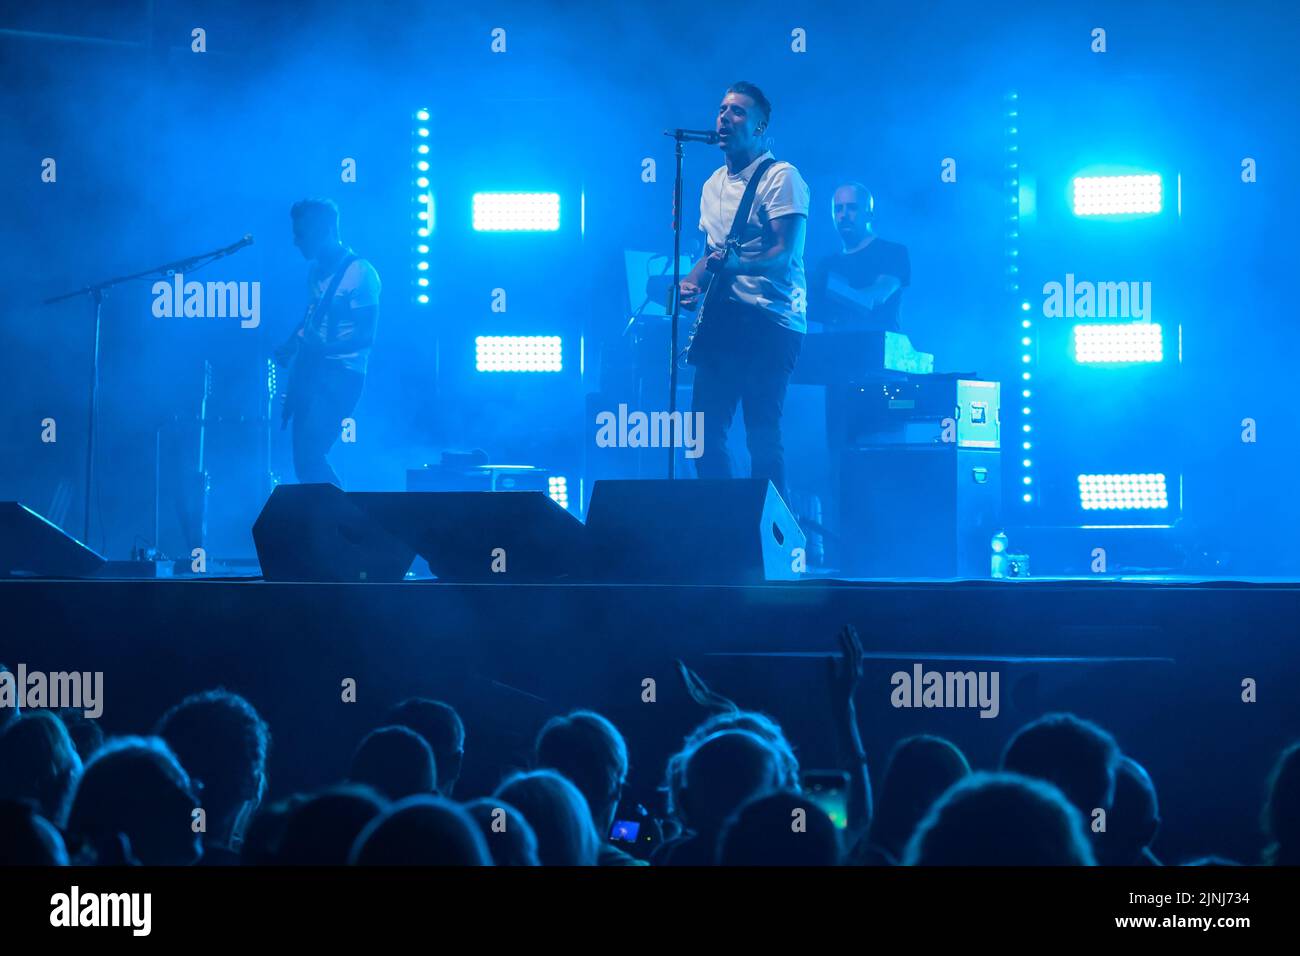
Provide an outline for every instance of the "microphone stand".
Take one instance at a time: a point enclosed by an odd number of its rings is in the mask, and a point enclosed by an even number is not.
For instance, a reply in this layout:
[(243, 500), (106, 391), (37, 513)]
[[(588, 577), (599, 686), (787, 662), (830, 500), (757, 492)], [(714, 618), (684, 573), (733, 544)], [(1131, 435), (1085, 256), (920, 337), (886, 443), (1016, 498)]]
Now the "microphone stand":
[(91, 504), (94, 474), (94, 450), (101, 333), (102, 309), (105, 291), (122, 283), (152, 276), (170, 276), (178, 272), (191, 271), (231, 254), (251, 242), (251, 236), (218, 250), (186, 258), (128, 275), (111, 278), (44, 300), (42, 304), (50, 305), (83, 295), (89, 295), (93, 305), (94, 323), (93, 346), (89, 392), (88, 429), (86, 444), (86, 469), (82, 543), (90, 547)]
[(668, 480), (672, 482), (677, 456), (677, 329), (681, 315), (681, 161), (685, 153), (686, 139), (682, 130), (675, 130), (672, 137), (676, 147), (677, 159), (677, 172), (672, 184), (672, 314), (671, 329), (668, 334)]

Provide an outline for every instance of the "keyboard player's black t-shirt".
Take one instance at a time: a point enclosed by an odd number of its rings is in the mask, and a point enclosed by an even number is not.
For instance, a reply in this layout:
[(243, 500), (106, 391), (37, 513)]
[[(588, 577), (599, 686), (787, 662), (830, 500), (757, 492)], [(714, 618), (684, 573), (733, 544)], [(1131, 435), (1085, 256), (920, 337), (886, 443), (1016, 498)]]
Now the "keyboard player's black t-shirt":
[[(814, 270), (810, 287), (809, 319), (822, 323), (827, 331), (845, 328), (899, 331), (899, 314), (902, 290), (910, 285), (910, 262), (906, 245), (876, 238), (865, 247), (853, 253), (841, 253), (822, 259)], [(864, 289), (872, 285), (883, 274), (896, 276), (902, 284), (890, 297), (870, 311), (827, 294), (828, 279), (833, 273), (853, 289)]]

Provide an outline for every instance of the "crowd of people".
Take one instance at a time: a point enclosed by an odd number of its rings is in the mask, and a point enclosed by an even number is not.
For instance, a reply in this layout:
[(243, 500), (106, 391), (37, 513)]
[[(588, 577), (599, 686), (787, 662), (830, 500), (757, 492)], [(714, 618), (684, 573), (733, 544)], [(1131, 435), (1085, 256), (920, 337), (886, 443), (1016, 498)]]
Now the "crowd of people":
[[(468, 734), (454, 706), (424, 697), (401, 701), (357, 744), (346, 778), (319, 791), (266, 800), (270, 729), (249, 700), (222, 688), (188, 696), (163, 714), (150, 735), (104, 738), (97, 723), (72, 711), (0, 709), (0, 865), (377, 865), (627, 866), (758, 865), (1161, 865), (1152, 848), (1161, 822), (1156, 789), (1146, 770), (1099, 725), (1066, 713), (1048, 714), (1018, 729), (1007, 742), (996, 770), (975, 770), (957, 745), (933, 735), (900, 739), (884, 762), (874, 797), (852, 705), (863, 662), (857, 637), (847, 627), (831, 674), (844, 785), (839, 789), (802, 778), (796, 748), (772, 717), (742, 708), (712, 691), (696, 673), (678, 664), (690, 695), (710, 712), (664, 767), (661, 812), (651, 813), (625, 796), (629, 749), (619, 729), (596, 712), (579, 710), (548, 720), (535, 737), (529, 766), (505, 776), (491, 794), (465, 799), (457, 791)], [(1300, 741), (1282, 750), (1271, 774), (1260, 822), (1269, 845), (1262, 860), (1237, 861), (1211, 857), (1180, 862), (1300, 864), (1300, 746)]]

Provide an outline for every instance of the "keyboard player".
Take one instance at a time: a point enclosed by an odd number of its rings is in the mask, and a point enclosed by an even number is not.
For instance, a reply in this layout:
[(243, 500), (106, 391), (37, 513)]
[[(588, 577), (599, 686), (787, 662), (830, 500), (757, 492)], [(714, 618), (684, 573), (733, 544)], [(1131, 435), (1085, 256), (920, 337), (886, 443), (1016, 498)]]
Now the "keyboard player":
[(832, 197), (832, 215), (842, 248), (841, 252), (823, 259), (813, 271), (809, 288), (810, 304), (809, 314), (818, 316), (826, 331), (900, 331), (899, 314), (903, 289), (910, 284), (910, 262), (906, 246), (877, 237), (873, 228), (874, 198), (861, 183), (850, 182), (839, 186)]

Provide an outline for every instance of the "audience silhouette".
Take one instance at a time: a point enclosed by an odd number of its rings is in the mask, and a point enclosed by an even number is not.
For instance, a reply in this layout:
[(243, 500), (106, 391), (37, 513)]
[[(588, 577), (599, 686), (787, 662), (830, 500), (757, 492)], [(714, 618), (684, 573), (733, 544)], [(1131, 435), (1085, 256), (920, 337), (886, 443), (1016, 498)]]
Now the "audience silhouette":
[[(677, 666), (691, 699), (708, 712), (665, 763), (660, 814), (648, 814), (628, 787), (630, 743), (607, 717), (583, 708), (549, 718), (535, 733), (526, 771), (507, 772), (491, 795), (455, 803), (464, 755), (465, 726), (454, 706), (428, 697), (409, 697), (392, 707), (355, 748), (345, 780), (266, 803), (271, 730), (250, 701), (221, 687), (189, 695), (161, 714), (152, 737), (104, 737), (97, 722), (74, 710), (0, 708), (0, 865), (358, 865), (645, 866), (613, 841), (617, 837), (659, 866), (810, 866), (861, 865), (1160, 866), (1153, 846), (1161, 827), (1160, 803), (1152, 776), (1098, 724), (1070, 713), (1050, 713), (1025, 723), (1006, 740), (996, 772), (976, 772), (955, 743), (926, 733), (897, 740), (884, 763), (874, 812), (853, 702), (865, 657), (855, 631), (846, 627), (830, 670), (836, 750), (861, 769), (855, 782), (859, 827), (851, 811), (844, 831), (802, 790), (796, 749), (774, 718), (735, 705), (679, 660)], [(1269, 775), (1260, 821), (1266, 841), (1263, 863), (1300, 865), (1300, 745), (1299, 740), (1281, 750)], [(1210, 853), (1185, 865), (1235, 866), (1235, 861)]]

